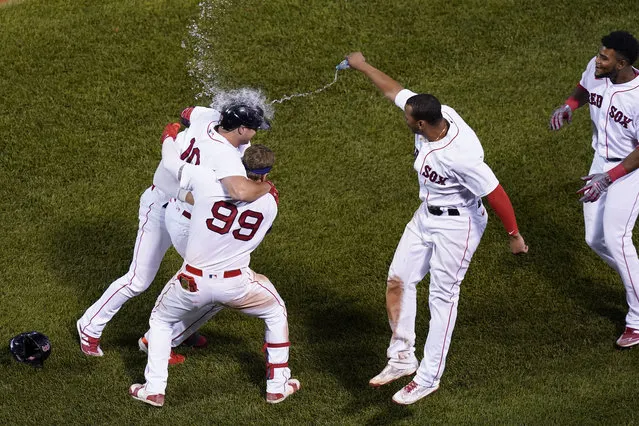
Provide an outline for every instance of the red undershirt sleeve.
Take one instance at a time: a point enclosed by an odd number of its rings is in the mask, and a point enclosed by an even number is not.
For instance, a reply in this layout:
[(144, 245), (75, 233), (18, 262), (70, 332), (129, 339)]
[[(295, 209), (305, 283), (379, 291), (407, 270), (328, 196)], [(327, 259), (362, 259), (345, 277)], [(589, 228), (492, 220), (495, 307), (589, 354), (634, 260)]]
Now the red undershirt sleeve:
[(509, 235), (514, 235), (518, 233), (518, 228), (513, 207), (507, 194), (501, 185), (498, 185), (491, 193), (487, 195), (487, 201), (500, 219)]

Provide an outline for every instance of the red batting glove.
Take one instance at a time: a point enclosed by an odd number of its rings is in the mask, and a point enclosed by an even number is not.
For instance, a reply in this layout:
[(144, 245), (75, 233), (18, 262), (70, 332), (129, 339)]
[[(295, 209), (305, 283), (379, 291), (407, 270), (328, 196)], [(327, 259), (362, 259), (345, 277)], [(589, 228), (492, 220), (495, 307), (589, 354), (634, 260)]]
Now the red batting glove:
[(161, 137), (161, 143), (164, 143), (165, 139), (169, 137), (176, 139), (178, 133), (181, 127), (180, 123), (170, 123), (165, 126), (165, 127)]
[(181, 114), (181, 123), (186, 127), (190, 127), (190, 117), (195, 107), (191, 106), (183, 110)]
[(266, 181), (271, 187), (269, 191), (269, 192), (274, 198), (276, 202), (276, 204), (279, 204), (279, 193), (274, 184), (270, 181)]

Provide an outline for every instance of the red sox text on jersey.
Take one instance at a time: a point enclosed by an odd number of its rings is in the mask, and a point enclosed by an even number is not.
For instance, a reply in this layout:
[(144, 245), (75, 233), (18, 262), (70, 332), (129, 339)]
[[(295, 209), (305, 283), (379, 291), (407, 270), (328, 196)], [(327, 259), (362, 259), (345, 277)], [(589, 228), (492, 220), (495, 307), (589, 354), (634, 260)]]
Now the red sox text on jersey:
[(421, 173), (421, 175), (430, 180), (430, 181), (439, 185), (445, 185), (448, 178), (440, 175), (429, 165), (425, 164), (423, 169)]

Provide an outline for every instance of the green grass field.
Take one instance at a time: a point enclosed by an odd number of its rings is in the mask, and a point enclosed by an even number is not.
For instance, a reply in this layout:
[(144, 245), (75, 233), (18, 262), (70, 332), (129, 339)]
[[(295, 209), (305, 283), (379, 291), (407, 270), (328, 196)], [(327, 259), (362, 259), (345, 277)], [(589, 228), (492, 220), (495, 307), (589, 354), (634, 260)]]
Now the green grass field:
[[(608, 4), (593, 1), (453, 0), (412, 1), (352, 0), (204, 0), (202, 6), (195, 0), (29, 0), (0, 5), (0, 224), (0, 344), (0, 423), (9, 424), (638, 424), (639, 351), (616, 351), (613, 343), (623, 329), (626, 306), (622, 281), (584, 244), (582, 208), (575, 193), (592, 159), (588, 111), (577, 110), (573, 124), (555, 134), (546, 129), (549, 116), (571, 91), (605, 33), (622, 28), (639, 35), (637, 0), (621, 0)], [(458, 319), (440, 391), (410, 407), (395, 406), (390, 398), (408, 379), (374, 392), (366, 382), (384, 366), (389, 333), (384, 301), (386, 272), (404, 227), (419, 204), (417, 184), (412, 166), (412, 137), (400, 114), (361, 74), (346, 70), (326, 92), (277, 105), (273, 129), (254, 138), (275, 150), (278, 160), (271, 176), (281, 193), (280, 214), (270, 235), (253, 255), (252, 268), (270, 277), (287, 303), (292, 344), (290, 364), (303, 389), (279, 406), (264, 403), (263, 323), (226, 311), (202, 329), (211, 343), (202, 351), (180, 349), (188, 358), (183, 366), (171, 367), (165, 407), (157, 409), (130, 399), (128, 385), (142, 380), (146, 359), (136, 346), (158, 293), (182, 261), (170, 250), (151, 289), (127, 303), (106, 329), (102, 339), (103, 358), (86, 358), (79, 350), (74, 321), (128, 268), (136, 235), (139, 196), (149, 184), (160, 157), (159, 137), (166, 122), (176, 120), (183, 107), (208, 100), (194, 98), (205, 89), (200, 78), (208, 73), (218, 88), (259, 87), (271, 99), (316, 89), (332, 80), (334, 67), (348, 51), (361, 50), (369, 61), (414, 91), (433, 93), (460, 113), (481, 138), (488, 162), (510, 195), (531, 253), (524, 257), (510, 256), (502, 225), (493, 214), (463, 284)], [(14, 362), (7, 348), (11, 336), (34, 329), (46, 333), (53, 341), (53, 353), (42, 371)], [(417, 328), (419, 357), (428, 327), (427, 285), (421, 285)], [(189, 34), (194, 24), (205, 37), (205, 43)]]

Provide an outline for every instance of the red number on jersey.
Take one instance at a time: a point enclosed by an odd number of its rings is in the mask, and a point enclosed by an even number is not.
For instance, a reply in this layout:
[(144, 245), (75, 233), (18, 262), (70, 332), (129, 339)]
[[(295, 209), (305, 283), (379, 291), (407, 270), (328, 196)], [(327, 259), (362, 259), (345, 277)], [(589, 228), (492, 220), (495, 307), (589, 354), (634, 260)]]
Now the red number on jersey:
[[(180, 159), (185, 161), (188, 163), (198, 165), (200, 164), (200, 152), (199, 148), (193, 146), (195, 145), (196, 139), (192, 137), (189, 147), (181, 154)], [(195, 163), (192, 162), (195, 158)]]
[[(206, 222), (208, 229), (219, 234), (225, 234), (229, 232), (233, 224), (238, 212), (237, 207), (232, 203), (225, 201), (219, 201), (214, 204), (211, 210), (213, 218), (208, 218)], [(233, 231), (233, 235), (235, 239), (243, 241), (249, 241), (255, 236), (263, 220), (263, 213), (247, 210), (239, 216), (238, 221), (240, 228)], [(243, 232), (243, 230), (248, 230), (248, 233)]]
[[(237, 214), (237, 208), (234, 204), (224, 201), (219, 201), (214, 204), (211, 210), (212, 212), (213, 218), (207, 219), (206, 223), (208, 228), (212, 231), (220, 234), (224, 234), (228, 233), (234, 221)], [(217, 219), (217, 223), (222, 222), (223, 226), (216, 224)]]
[[(236, 240), (247, 241), (251, 240), (257, 231), (263, 220), (263, 216), (262, 213), (257, 212), (249, 210), (246, 210), (239, 216), (238, 221), (240, 228), (232, 232)], [(245, 229), (251, 231), (247, 234), (243, 234), (241, 231)]]

